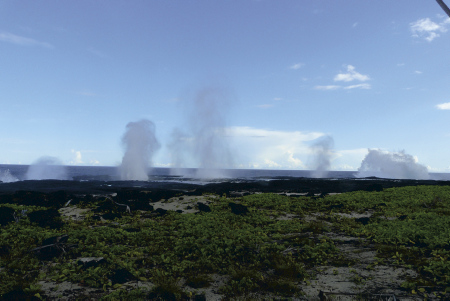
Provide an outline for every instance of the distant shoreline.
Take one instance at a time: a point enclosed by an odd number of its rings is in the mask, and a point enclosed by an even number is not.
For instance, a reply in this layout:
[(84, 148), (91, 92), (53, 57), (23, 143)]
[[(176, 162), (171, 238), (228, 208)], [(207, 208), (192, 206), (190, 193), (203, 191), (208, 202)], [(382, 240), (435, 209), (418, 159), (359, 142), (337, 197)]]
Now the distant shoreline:
[(282, 177), (270, 180), (258, 179), (236, 181), (232, 179), (228, 181), (214, 182), (199, 184), (184, 182), (160, 181), (83, 181), (61, 180), (30, 180), (7, 183), (0, 183), (0, 194), (6, 194), (13, 193), (17, 191), (33, 191), (44, 192), (65, 191), (69, 193), (82, 194), (108, 194), (123, 190), (131, 190), (160, 191), (165, 190), (188, 191), (199, 191), (207, 193), (227, 194), (228, 195), (238, 192), (252, 192), (295, 193), (308, 193), (317, 194), (340, 193), (360, 190), (369, 191), (379, 191), (387, 188), (408, 186), (427, 185), (450, 186), (450, 181), (426, 180), (406, 180), (392, 179), (370, 178), (357, 179), (353, 178), (341, 179), (323, 179)]

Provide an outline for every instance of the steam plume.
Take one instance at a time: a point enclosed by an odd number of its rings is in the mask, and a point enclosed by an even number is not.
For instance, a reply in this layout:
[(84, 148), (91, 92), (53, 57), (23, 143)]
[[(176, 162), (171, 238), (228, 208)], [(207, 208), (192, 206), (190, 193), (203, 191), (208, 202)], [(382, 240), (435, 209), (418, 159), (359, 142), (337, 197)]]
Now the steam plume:
[(161, 147), (155, 136), (155, 125), (150, 121), (145, 119), (137, 122), (131, 122), (127, 124), (125, 133), (122, 138), (122, 142), (125, 148), (125, 153), (123, 157), (121, 167), (120, 165), (121, 179), (124, 180), (133, 180), (144, 181), (148, 180), (148, 169), (151, 164), (152, 155)]
[(18, 181), (18, 177), (17, 179), (14, 175), (12, 175), (9, 169), (7, 169), (3, 171), (0, 170), (0, 182), (8, 183), (13, 182), (14, 182)]
[(229, 96), (223, 89), (211, 87), (198, 91), (190, 107), (191, 111), (188, 120), (188, 133), (183, 133), (180, 129), (175, 129), (172, 135), (172, 143), (168, 145), (171, 152), (172, 166), (176, 168), (185, 167), (187, 160), (193, 161), (199, 169), (197, 176), (209, 178), (210, 177), (219, 176), (216, 172), (218, 168), (230, 168), (232, 165), (232, 158), (225, 132), (225, 128), (226, 124), (225, 119), (226, 112), (229, 106)]
[(429, 177), (428, 170), (424, 165), (418, 164), (415, 158), (411, 154), (406, 154), (404, 150), (400, 152), (388, 152), (377, 149), (369, 149), (369, 152), (362, 162), (357, 175), (359, 177), (375, 176), (379, 177), (399, 179), (428, 179)]
[(317, 178), (321, 178), (326, 177), (330, 168), (331, 162), (332, 151), (334, 144), (334, 139), (330, 136), (325, 136), (311, 147), (312, 153), (313, 151), (314, 169), (315, 169), (312, 173), (312, 177)]
[(29, 167), (25, 176), (26, 180), (41, 180), (48, 179), (67, 180), (67, 174), (66, 169), (58, 159), (53, 157), (42, 157), (35, 162), (31, 165)]

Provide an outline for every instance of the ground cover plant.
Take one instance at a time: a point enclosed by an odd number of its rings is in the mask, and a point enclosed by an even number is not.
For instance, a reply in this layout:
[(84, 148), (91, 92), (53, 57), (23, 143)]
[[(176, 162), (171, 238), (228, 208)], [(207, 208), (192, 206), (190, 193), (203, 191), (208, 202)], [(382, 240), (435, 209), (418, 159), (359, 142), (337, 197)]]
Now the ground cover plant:
[[(45, 195), (39, 204), (44, 206), (23, 205), (18, 197), (5, 196), (0, 203), (0, 210), (13, 214), (13, 219), (3, 224), (0, 229), (0, 296), (5, 299), (11, 296), (22, 296), (31, 300), (51, 300), (66, 297), (72, 300), (91, 298), (107, 300), (202, 300), (201, 290), (213, 284), (212, 273), (226, 278), (216, 291), (225, 299), (255, 299), (266, 296), (309, 298), (306, 293), (308, 286), (313, 286), (317, 275), (327, 267), (332, 267), (333, 275), (339, 276), (343, 269), (351, 269), (351, 281), (358, 287), (371, 279), (356, 268), (357, 260), (347, 256), (340, 247), (341, 243), (335, 234), (352, 238), (376, 251), (375, 260), (363, 267), (368, 273), (381, 265), (412, 270), (416, 273), (414, 277), (406, 277), (398, 288), (404, 296), (417, 296), (421, 298), (449, 298), (450, 284), (450, 187), (416, 186), (388, 189), (372, 192), (358, 191), (326, 196), (292, 196), (269, 193), (232, 197), (214, 195), (198, 196), (191, 205), (198, 209), (195, 213), (183, 213), (172, 210), (153, 209), (148, 204), (160, 200), (147, 200), (147, 207), (123, 199), (119, 202), (110, 196), (72, 196), (61, 196), (64, 200), (46, 204)], [(53, 296), (42, 284), (51, 283), (61, 286), (73, 285), (80, 289), (67, 296)], [(83, 218), (74, 219), (53, 213), (63, 208), (76, 208), (83, 213)], [(167, 200), (181, 203), (187, 199), (181, 195)], [(51, 218), (39, 218), (48, 213)]]

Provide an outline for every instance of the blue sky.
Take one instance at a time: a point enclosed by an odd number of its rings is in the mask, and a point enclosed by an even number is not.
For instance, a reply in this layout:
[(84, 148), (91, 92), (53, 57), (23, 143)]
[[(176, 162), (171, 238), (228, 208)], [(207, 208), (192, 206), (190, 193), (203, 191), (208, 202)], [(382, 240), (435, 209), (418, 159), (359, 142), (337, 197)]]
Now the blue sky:
[[(450, 20), (435, 1), (386, 0), (322, 1), (226, 0), (122, 1), (0, 1), (0, 164), (30, 164), (42, 156), (58, 157), (64, 164), (93, 165), (116, 165), (121, 163), (123, 149), (120, 142), (127, 123), (147, 119), (154, 122), (160, 149), (153, 157), (153, 166), (171, 166), (170, 145), (173, 129), (189, 129), (196, 92), (215, 86), (226, 92), (226, 103), (219, 106), (225, 138), (236, 168), (310, 169), (311, 165), (311, 145), (327, 134), (334, 139), (331, 170), (357, 170), (370, 147), (392, 152), (404, 150), (432, 171), (450, 171)], [(195, 160), (185, 164), (196, 168)]]

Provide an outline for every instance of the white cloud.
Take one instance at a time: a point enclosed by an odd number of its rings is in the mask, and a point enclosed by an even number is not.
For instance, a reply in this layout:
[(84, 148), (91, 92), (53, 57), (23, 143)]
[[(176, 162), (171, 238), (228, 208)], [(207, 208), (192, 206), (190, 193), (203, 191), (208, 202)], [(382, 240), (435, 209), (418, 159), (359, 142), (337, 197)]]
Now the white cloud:
[(334, 90), (342, 88), (340, 87), (342, 86), (334, 85), (327, 85), (325, 86), (315, 86), (314, 89), (319, 90)]
[(368, 149), (364, 148), (360, 148), (358, 149), (342, 150), (338, 150), (334, 152), (335, 158), (332, 162), (331, 170), (357, 170), (360, 166), (364, 157), (368, 154)]
[[(89, 150), (76, 150), (72, 149), (71, 152), (73, 156), (72, 160), (68, 161), (67, 165), (101, 165), (100, 161), (95, 158), (92, 157), (92, 153), (98, 153), (97, 151)], [(85, 157), (87, 156), (89, 158), (82, 158)]]
[(444, 103), (436, 105), (437, 108), (441, 110), (450, 110), (450, 102), (446, 102), (448, 103)]
[(304, 66), (304, 64), (302, 63), (297, 63), (292, 65), (288, 68), (290, 69), (297, 70)]
[(441, 33), (447, 32), (447, 25), (450, 24), (447, 18), (445, 21), (439, 23), (439, 24), (432, 21), (428, 18), (423, 18), (411, 23), (410, 24), (410, 28), (412, 32), (412, 36), (416, 38), (423, 38), (429, 42), (433, 41), (435, 38), (439, 37)]
[[(334, 81), (338, 81), (349, 82), (356, 80), (357, 81), (366, 81), (371, 79), (368, 75), (364, 75), (355, 71), (355, 67), (351, 65), (346, 65), (347, 73), (339, 73), (334, 77)], [(344, 89), (348, 90), (353, 89), (371, 89), (371, 85), (366, 83), (362, 83), (364, 84), (359, 84), (346, 86), (336, 85), (320, 85), (314, 86), (314, 90), (333, 90)]]
[(6, 32), (0, 32), (0, 41), (19, 45), (24, 46), (39, 46), (47, 48), (54, 48), (54, 46), (48, 43), (44, 42), (42, 42), (29, 38), (16, 35)]
[(356, 22), (352, 24), (352, 27), (355, 28), (358, 24), (358, 22)]
[(74, 165), (80, 165), (84, 164), (83, 159), (82, 161), (82, 156), (81, 151), (76, 151), (72, 149), (71, 151), (75, 156), (75, 157), (72, 161), (71, 160), (69, 164)]
[(305, 163), (310, 153), (310, 149), (307, 143), (324, 135), (325, 134), (319, 132), (281, 131), (268, 130), (249, 127), (231, 127), (226, 129), (227, 136), (230, 138), (230, 144), (234, 149), (239, 150), (237, 156), (239, 163), (237, 167), (244, 168), (265, 168), (288, 169), (306, 169)]
[(416, 74), (422, 74), (422, 72), (417, 70), (413, 72)]
[(279, 97), (275, 97), (274, 100), (276, 101), (280, 101), (283, 99)]
[(342, 165), (333, 166), (335, 167), (331, 170), (349, 171), (354, 171), (358, 169), (359, 168), (351, 165), (346, 164), (342, 164)]
[(337, 74), (334, 78), (334, 81), (343, 81), (347, 82), (355, 80), (361, 81), (365, 81), (370, 80), (370, 77), (366, 75), (363, 75), (355, 71), (355, 67), (351, 65), (347, 65), (347, 73), (341, 73)]

